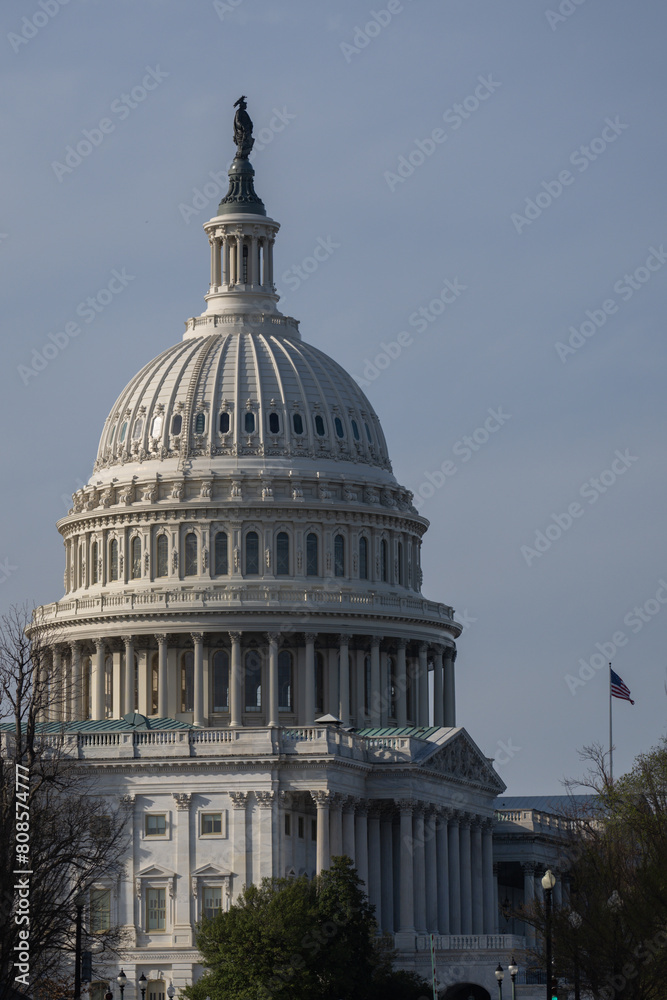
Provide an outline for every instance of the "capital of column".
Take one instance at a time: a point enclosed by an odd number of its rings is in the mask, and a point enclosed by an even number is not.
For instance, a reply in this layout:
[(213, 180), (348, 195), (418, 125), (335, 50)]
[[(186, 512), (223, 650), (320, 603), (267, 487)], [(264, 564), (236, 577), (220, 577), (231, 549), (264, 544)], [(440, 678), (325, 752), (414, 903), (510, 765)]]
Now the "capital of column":
[(413, 809), (415, 804), (413, 799), (402, 799), (397, 801), (397, 804), (401, 813), (404, 814), (408, 813), (408, 814), (412, 815)]
[(69, 643), (72, 653), (81, 653), (82, 644), (81, 640), (73, 640)]
[(250, 793), (233, 791), (229, 793), (232, 800), (232, 805), (234, 809), (244, 809), (249, 795)]
[(189, 810), (192, 798), (192, 793), (171, 793), (176, 803), (176, 809), (179, 811), (185, 811)]
[(326, 790), (317, 790), (309, 792), (314, 801), (318, 809), (323, 808), (331, 804), (333, 797), (333, 792)]
[(268, 632), (265, 633), (267, 641), (271, 644), (272, 643), (276, 643), (276, 644), (280, 641), (281, 637), (281, 632)]
[(351, 637), (349, 634), (341, 633), (337, 635), (338, 646), (348, 646), (349, 648)]
[(426, 653), (427, 655), (429, 648), (429, 643), (425, 641), (421, 641), (418, 646), (420, 654), (421, 653)]
[(97, 637), (99, 638), (93, 638), (93, 642), (97, 653), (99, 653), (103, 651), (106, 643), (106, 639)]
[(372, 636), (371, 639), (371, 647), (378, 647), (380, 646), (382, 641), (382, 637), (376, 636)]
[(525, 876), (532, 876), (534, 877), (537, 871), (538, 867), (534, 862), (525, 862), (520, 864), (521, 870)]
[(408, 642), (405, 638), (400, 638), (396, 640), (396, 645), (397, 649), (406, 649)]
[(126, 649), (133, 644), (134, 640), (134, 636), (130, 635), (125, 635), (121, 637)]
[(352, 795), (347, 795), (343, 804), (343, 813), (354, 813), (358, 810), (358, 806), (360, 802), (359, 797)]
[(331, 795), (330, 804), (331, 808), (338, 810), (342, 810), (345, 803), (346, 796), (339, 792), (332, 792)]
[(254, 793), (260, 807), (261, 808), (271, 808), (276, 796), (274, 791), (258, 791)]
[(190, 635), (194, 643), (201, 643), (203, 640), (203, 632), (191, 632)]
[(492, 832), (494, 826), (494, 822), (493, 818), (489, 817), (482, 818), (482, 828), (484, 832)]
[(318, 633), (314, 632), (304, 632), (304, 638), (306, 642), (315, 642), (318, 637)]
[(241, 632), (234, 632), (230, 631), (228, 634), (231, 641), (234, 642), (240, 642), (242, 634)]
[(168, 634), (163, 633), (159, 633), (154, 635), (159, 647), (161, 647), (166, 644), (167, 644), (168, 640)]
[(357, 799), (356, 802), (355, 812), (358, 817), (368, 817), (369, 807), (367, 800), (361, 799)]

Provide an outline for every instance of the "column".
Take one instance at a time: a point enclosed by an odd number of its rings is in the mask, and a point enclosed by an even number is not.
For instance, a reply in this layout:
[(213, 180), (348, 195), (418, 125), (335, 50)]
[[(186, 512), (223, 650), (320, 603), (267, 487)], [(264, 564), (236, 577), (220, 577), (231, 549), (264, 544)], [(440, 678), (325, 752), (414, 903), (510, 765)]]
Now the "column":
[(381, 852), (380, 829), (380, 813), (376, 807), (371, 807), (368, 818), (369, 884), (369, 901), (375, 908), (375, 920), (380, 931), (384, 930), (381, 890)]
[(151, 707), (151, 698), (149, 688), (149, 651), (145, 648), (137, 651), (138, 663), (138, 684), (139, 694), (138, 709), (139, 713), (147, 716), (152, 714)]
[(371, 640), (371, 675), (370, 708), (370, 723), (371, 727), (381, 727), (381, 706), (380, 683), (380, 649), (381, 637), (374, 636)]
[(438, 928), (440, 934), (446, 935), (450, 934), (449, 921), (449, 889), (448, 832), (447, 813), (439, 811), (437, 815), (436, 840), (437, 866), (437, 894)]
[(315, 802), (317, 813), (317, 839), (316, 874), (330, 867), (330, 841), (329, 837), (330, 819), (330, 806), (331, 794), (328, 790), (310, 792)]
[(357, 803), (356, 807), (355, 822), (355, 857), (357, 873), (362, 883), (363, 890), (368, 894), (368, 826), (367, 822), (368, 806), (366, 802), (361, 801)]
[(246, 804), (248, 797), (248, 793), (232, 791), (230, 795), (233, 809), (233, 869), (234, 873), (233, 892), (235, 902), (247, 882), (246, 831)]
[(204, 702), (203, 679), (203, 633), (199, 632), (192, 632), (191, 636), (194, 646), (194, 687), (193, 710), (193, 724), (196, 726), (204, 726)]
[(126, 713), (123, 708), (124, 692), (122, 681), (122, 652), (118, 649), (114, 649), (112, 656), (112, 718), (119, 719)]
[[(524, 880), (524, 908), (531, 911), (535, 895), (535, 865), (531, 862), (522, 865)], [(525, 930), (526, 942), (528, 947), (534, 947), (536, 938), (535, 933), (535, 928), (531, 925), (525, 922)]]
[(419, 679), (418, 662), (416, 658), (412, 655), (408, 657), (407, 670), (410, 692), (409, 715), (414, 725), (419, 725)]
[(250, 275), (249, 273), (250, 282), (254, 288), (258, 283), (258, 241), (257, 237), (253, 235), (251, 238), (250, 249)]
[(426, 900), (426, 928), (429, 933), (438, 934), (437, 858), (436, 849), (436, 814), (434, 809), (430, 809), (426, 815), (424, 829), (425, 844)]
[(497, 909), (495, 901), (496, 895), (494, 880), (493, 859), (493, 845), (492, 840), (493, 822), (490, 818), (483, 821), (482, 828), (482, 869), (483, 891), (483, 933), (489, 934), (498, 933), (495, 926)]
[(125, 661), (124, 682), (123, 714), (131, 713), (135, 711), (134, 696), (134, 645), (133, 636), (123, 636)]
[(388, 724), (390, 708), (389, 683), (388, 660), (388, 655), (386, 651), (380, 651), (380, 700), (379, 704), (380, 716), (380, 725), (385, 728)]
[(71, 673), (72, 677), (71, 696), (71, 718), (75, 721), (80, 721), (84, 719), (83, 702), (83, 688), (81, 644), (78, 640), (71, 643)]
[(357, 703), (356, 710), (356, 724), (357, 728), (362, 728), (366, 725), (365, 702), (365, 668), (364, 663), (365, 657), (365, 653), (363, 649), (358, 649), (355, 654), (356, 660), (356, 689), (357, 695), (356, 699)]
[(426, 933), (426, 885), (424, 827), (424, 806), (418, 802), (413, 809), (413, 854), (414, 876), (415, 920), (417, 933)]
[(259, 806), (259, 878), (270, 877), (274, 874), (273, 825), (273, 811), (275, 796), (274, 791), (260, 791), (255, 793)]
[(216, 287), (217, 264), (216, 260), (217, 250), (217, 242), (215, 236), (209, 236), (209, 241), (211, 252), (211, 257), (210, 270), (211, 278), (210, 280), (211, 290), (214, 291)]
[(244, 284), (243, 261), (243, 234), (238, 234), (236, 238), (236, 280), (238, 284)]
[(461, 931), (461, 891), (460, 868), (460, 847), (459, 814), (455, 812), (449, 820), (448, 829), (449, 883), (449, 919), (450, 927), (449, 931), (451, 935), (459, 935)]
[(341, 634), (339, 637), (339, 717), (344, 728), (350, 726), (350, 701), (349, 694), (350, 688), (349, 665), (349, 639), (347, 635)]
[(104, 702), (105, 660), (105, 640), (101, 638), (94, 639), (95, 651), (95, 657), (92, 682), (92, 718), (95, 720), (105, 719)]
[(168, 717), (167, 699), (168, 695), (167, 678), (167, 634), (157, 634), (155, 637), (158, 644), (158, 700), (157, 713), (158, 717), (163, 718)]
[(456, 650), (452, 647), (447, 647), (444, 663), (444, 725), (447, 727), (456, 727), (455, 681), (455, 672), (454, 667), (456, 656)]
[(444, 651), (442, 647), (438, 647), (434, 653), (434, 694), (433, 698), (434, 714), (434, 726), (441, 727), (444, 725), (444, 679), (443, 656)]
[(393, 898), (393, 843), (392, 820), (391, 814), (384, 813), (381, 818), (380, 827), (381, 869), (381, 903), (383, 918), (383, 930), (388, 933), (393, 933), (394, 929)]
[(472, 890), (472, 933), (482, 935), (484, 926), (483, 897), (482, 839), (482, 831), (480, 818), (476, 817), (471, 824), (471, 868)]
[(241, 661), (241, 632), (229, 632), (231, 644), (230, 687), (230, 727), (238, 727), (242, 725), (242, 684)]
[(268, 282), (269, 288), (273, 289), (273, 246), (275, 241), (274, 237), (268, 240)]
[(465, 813), (460, 819), (459, 826), (460, 856), (460, 883), (461, 905), (461, 934), (472, 934), (472, 871), (470, 817)]
[(343, 842), (342, 849), (345, 856), (349, 857), (352, 862), (355, 863), (355, 813), (356, 799), (352, 796), (347, 796), (343, 805), (342, 824), (342, 838)]
[(221, 268), (221, 256), (222, 242), (221, 237), (217, 236), (215, 238), (215, 273), (214, 271), (216, 289), (219, 289), (222, 283)]
[(407, 643), (405, 639), (398, 639), (397, 644), (396, 685), (397, 693), (396, 703), (397, 719), (397, 723), (399, 727), (403, 727), (407, 726), (407, 690), (406, 647)]
[(342, 810), (344, 797), (338, 793), (334, 793), (331, 798), (330, 805), (330, 853), (331, 857), (341, 856), (343, 852)]
[(305, 644), (305, 683), (304, 687), (305, 691), (305, 714), (304, 725), (309, 726), (314, 725), (315, 711), (315, 641), (318, 634), (309, 632), (304, 634)]
[(222, 279), (222, 283), (224, 286), (228, 286), (230, 282), (229, 267), (229, 241), (227, 236), (223, 234), (221, 241), (221, 259)]
[(400, 916), (400, 931), (415, 933), (414, 910), (413, 840), (412, 823), (413, 802), (409, 800), (401, 800), (399, 804), (400, 812), (400, 857), (399, 880)]
[(176, 880), (174, 910), (174, 933), (178, 933), (178, 940), (183, 942), (183, 933), (188, 934), (189, 938), (188, 944), (193, 945), (190, 899), (190, 880), (188, 876), (190, 869), (190, 817), (191, 793), (172, 793), (176, 806), (175, 817), (175, 870), (184, 876)]
[(279, 633), (275, 632), (267, 633), (267, 637), (269, 644), (269, 673), (267, 726), (276, 728), (279, 724), (279, 702), (278, 679), (278, 645)]
[(64, 720), (65, 716), (64, 706), (65, 698), (65, 689), (63, 681), (62, 658), (62, 653), (59, 646), (54, 646), (52, 652), (51, 683), (52, 699), (53, 697), (51, 715), (54, 720), (60, 722)]
[(419, 700), (420, 704), (419, 715), (419, 725), (426, 727), (429, 725), (428, 683), (428, 644), (424, 642), (419, 644)]

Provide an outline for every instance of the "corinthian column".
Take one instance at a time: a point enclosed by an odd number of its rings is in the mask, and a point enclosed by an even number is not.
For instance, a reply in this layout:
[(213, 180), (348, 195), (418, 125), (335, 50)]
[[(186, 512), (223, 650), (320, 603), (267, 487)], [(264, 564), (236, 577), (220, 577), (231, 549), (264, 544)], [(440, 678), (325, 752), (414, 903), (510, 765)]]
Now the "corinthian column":
[(419, 725), (426, 727), (429, 725), (428, 683), (428, 643), (422, 642), (419, 646), (419, 700), (420, 704), (419, 713)]
[(305, 633), (305, 715), (304, 724), (311, 727), (314, 723), (315, 709), (315, 641), (317, 637), (317, 633)]
[(380, 681), (380, 649), (381, 637), (374, 636), (371, 640), (371, 679), (370, 702), (370, 723), (372, 727), (380, 727), (381, 723), (381, 704)]
[(399, 804), (400, 812), (400, 861), (399, 874), (400, 930), (404, 932), (414, 932), (415, 928), (414, 915), (414, 884), (413, 861), (413, 839), (412, 824), (413, 802), (409, 800), (401, 800)]
[(95, 720), (100, 720), (105, 718), (105, 708), (104, 704), (105, 686), (105, 640), (101, 638), (94, 639), (95, 649), (95, 658), (93, 676), (92, 718)]
[(269, 642), (269, 686), (268, 713), (267, 726), (276, 728), (279, 724), (279, 702), (278, 679), (278, 645), (279, 633), (272, 632), (267, 634), (267, 638)]
[(158, 697), (157, 716), (164, 719), (168, 716), (167, 663), (167, 634), (159, 634), (155, 637), (158, 644)]
[(447, 727), (456, 727), (455, 681), (455, 671), (454, 667), (456, 656), (456, 650), (449, 646), (446, 650), (444, 664), (444, 725)]
[(434, 726), (441, 727), (444, 725), (444, 688), (443, 665), (443, 647), (438, 647), (434, 653), (434, 693), (433, 697), (434, 715)]
[(310, 793), (316, 805), (317, 815), (317, 840), (316, 873), (319, 874), (330, 866), (330, 840), (329, 836), (330, 820), (330, 805), (332, 793), (325, 790), (318, 790)]
[(349, 637), (343, 634), (339, 636), (339, 715), (343, 727), (349, 726), (350, 722), (350, 703), (349, 692), (350, 688), (349, 659)]
[(449, 822), (448, 831), (449, 865), (449, 934), (458, 935), (462, 932), (461, 919), (461, 892), (459, 814), (454, 812)]
[(133, 636), (123, 636), (125, 650), (124, 654), (125, 658), (124, 685), (123, 714), (133, 713), (135, 709), (134, 698), (134, 643)]
[(460, 820), (459, 828), (460, 854), (461, 913), (461, 934), (472, 934), (472, 888), (470, 818), (466, 813)]
[(241, 659), (241, 632), (229, 632), (231, 644), (230, 696), (230, 727), (239, 727), (242, 723), (242, 682)]
[(201, 727), (204, 723), (203, 671), (203, 634), (200, 632), (192, 632), (191, 636), (194, 646), (194, 685), (193, 724)]
[(397, 723), (399, 727), (407, 727), (407, 688), (406, 651), (406, 639), (398, 639), (397, 645), (396, 684), (397, 694), (396, 701)]

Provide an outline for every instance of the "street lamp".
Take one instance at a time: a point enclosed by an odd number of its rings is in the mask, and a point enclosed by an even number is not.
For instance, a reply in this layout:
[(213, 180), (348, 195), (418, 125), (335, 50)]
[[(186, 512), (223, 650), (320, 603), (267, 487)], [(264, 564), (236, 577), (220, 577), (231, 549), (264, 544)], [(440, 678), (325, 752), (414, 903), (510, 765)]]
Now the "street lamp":
[(553, 889), (556, 883), (556, 879), (551, 870), (547, 870), (541, 880), (542, 885), (545, 895), (546, 927), (546, 996), (547, 1000), (552, 1000), (552, 929), (551, 925), (552, 919), (552, 895)]
[(121, 1000), (123, 1000), (124, 992), (125, 987), (127, 983), (127, 978), (122, 968), (121, 971), (116, 980), (120, 988)]
[(514, 956), (512, 956), (508, 969), (511, 977), (512, 989), (512, 1000), (516, 1000), (515, 999), (516, 977), (518, 972), (518, 967), (515, 960)]
[(146, 989), (147, 985), (147, 980), (143, 972), (140, 978), (139, 977), (138, 984), (140, 989), (141, 995), (142, 1000), (145, 1000)]
[(173, 1000), (176, 991), (173, 985), (173, 983), (170, 983), (169, 987), (167, 989), (167, 995), (169, 999), (169, 1000)]
[(504, 971), (500, 963), (499, 963), (495, 971), (495, 976), (498, 982), (499, 1000), (502, 1000), (502, 984), (504, 976)]

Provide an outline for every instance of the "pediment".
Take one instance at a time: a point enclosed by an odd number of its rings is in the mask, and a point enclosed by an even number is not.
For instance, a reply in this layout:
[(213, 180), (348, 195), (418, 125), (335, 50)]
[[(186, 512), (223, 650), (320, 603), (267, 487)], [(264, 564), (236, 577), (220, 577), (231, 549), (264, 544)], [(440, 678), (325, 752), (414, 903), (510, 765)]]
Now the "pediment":
[(213, 877), (217, 878), (226, 877), (230, 877), (232, 873), (228, 870), (222, 868), (212, 863), (209, 863), (198, 868), (191, 873), (193, 877), (209, 878)]
[(434, 748), (433, 752), (424, 757), (420, 762), (422, 767), (435, 771), (454, 781), (498, 795), (505, 790), (506, 786), (493, 767), (464, 729), (450, 730), (451, 734), (444, 743)]
[(174, 878), (176, 874), (174, 871), (155, 864), (153, 864), (139, 871), (136, 876), (138, 878)]

